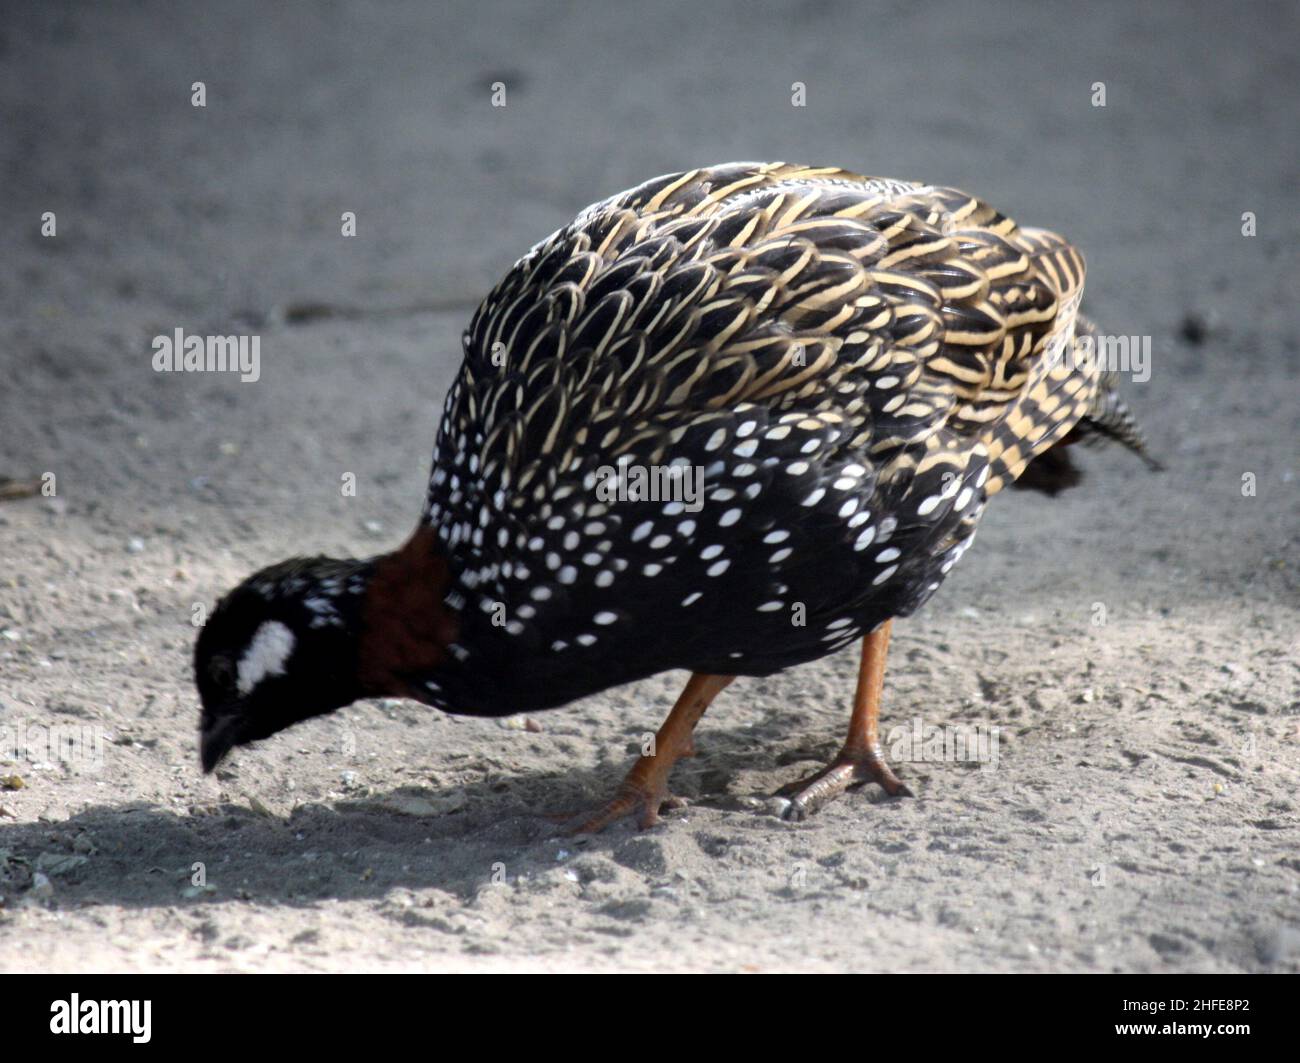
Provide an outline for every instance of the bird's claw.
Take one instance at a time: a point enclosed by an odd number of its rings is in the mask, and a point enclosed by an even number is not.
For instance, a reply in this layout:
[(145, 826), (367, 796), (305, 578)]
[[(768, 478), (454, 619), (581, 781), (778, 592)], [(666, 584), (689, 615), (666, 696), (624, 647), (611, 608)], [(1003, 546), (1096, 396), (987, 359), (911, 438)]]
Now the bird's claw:
[(811, 776), (786, 785), (778, 791), (778, 796), (789, 799), (779, 815), (787, 821), (802, 821), (843, 793), (871, 782), (878, 783), (890, 797), (914, 796), (913, 792), (897, 777), (878, 750), (842, 750), (831, 763)]
[(618, 820), (634, 815), (639, 829), (647, 829), (660, 823), (660, 811), (685, 808), (688, 802), (665, 791), (651, 792), (624, 785), (612, 800), (592, 812), (574, 817), (566, 817), (572, 821), (565, 828), (565, 834), (596, 833)]

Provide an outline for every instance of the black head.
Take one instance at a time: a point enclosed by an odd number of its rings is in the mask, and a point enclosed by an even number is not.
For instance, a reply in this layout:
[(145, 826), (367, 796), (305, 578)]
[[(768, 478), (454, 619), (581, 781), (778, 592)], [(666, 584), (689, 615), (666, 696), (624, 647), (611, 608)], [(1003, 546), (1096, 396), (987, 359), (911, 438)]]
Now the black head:
[(198, 636), (195, 654), (195, 675), (202, 702), (200, 747), (203, 770), (211, 771), (231, 748), (267, 737), (299, 721), (343, 707), (364, 696), (357, 675), (362, 610), (373, 567), (371, 562), (300, 557), (269, 567), (243, 582), (220, 601)]

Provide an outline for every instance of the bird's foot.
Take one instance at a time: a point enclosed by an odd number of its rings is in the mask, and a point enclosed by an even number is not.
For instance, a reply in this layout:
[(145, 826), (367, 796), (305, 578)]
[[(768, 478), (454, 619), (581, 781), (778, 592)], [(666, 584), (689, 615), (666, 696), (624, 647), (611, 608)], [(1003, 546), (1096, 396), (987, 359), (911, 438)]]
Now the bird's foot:
[(688, 747), (674, 755), (641, 756), (631, 769), (612, 799), (592, 812), (572, 818), (572, 822), (566, 827), (566, 833), (596, 833), (621, 818), (635, 816), (639, 829), (647, 829), (659, 823), (661, 810), (686, 807), (686, 801), (671, 794), (668, 788), (668, 779), (673, 766), (681, 756), (694, 754), (693, 747)]
[(661, 809), (685, 807), (686, 802), (670, 795), (668, 784), (672, 769), (679, 758), (694, 756), (693, 729), (714, 697), (733, 680), (734, 676), (694, 673), (646, 752), (631, 768), (613, 799), (589, 815), (578, 817), (568, 829), (568, 833), (593, 833), (624, 817), (634, 815), (640, 828), (645, 829), (658, 824)]
[(639, 829), (647, 829), (660, 823), (660, 811), (687, 807), (687, 802), (666, 792), (646, 793), (630, 788), (624, 785), (613, 799), (591, 812), (574, 817), (564, 830), (566, 834), (597, 833), (619, 819), (634, 816)]
[(875, 781), (891, 796), (914, 796), (912, 792), (896, 775), (884, 759), (878, 748), (850, 749), (846, 747), (823, 769), (809, 777), (784, 786), (777, 793), (790, 802), (781, 813), (783, 819), (794, 821), (804, 820), (826, 804), (847, 791)]

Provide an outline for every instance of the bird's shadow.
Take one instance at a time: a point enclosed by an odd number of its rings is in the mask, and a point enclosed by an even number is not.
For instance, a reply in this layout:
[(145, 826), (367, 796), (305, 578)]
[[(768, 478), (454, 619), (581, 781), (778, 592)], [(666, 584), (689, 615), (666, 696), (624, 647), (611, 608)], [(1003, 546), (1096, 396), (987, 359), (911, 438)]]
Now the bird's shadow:
[[(186, 814), (143, 802), (93, 806), (63, 820), (0, 825), (0, 892), (9, 904), (30, 897), (61, 908), (112, 905), (136, 909), (237, 901), (309, 907), (326, 900), (379, 899), (395, 889), (437, 889), (467, 901), (496, 880), (553, 871), (558, 861), (579, 852), (617, 853), (638, 832), (629, 819), (612, 825), (600, 834), (568, 836), (562, 817), (593, 808), (612, 794), (624, 765), (530, 773), (448, 788), (404, 787), (338, 800), (303, 803), (286, 812), (227, 802)], [(737, 775), (824, 757), (836, 748), (828, 735), (777, 755), (750, 731), (714, 731), (709, 735), (708, 752), (677, 767), (673, 788), (699, 806), (762, 817), (761, 792), (733, 786)], [(771, 829), (789, 829), (773, 816)]]

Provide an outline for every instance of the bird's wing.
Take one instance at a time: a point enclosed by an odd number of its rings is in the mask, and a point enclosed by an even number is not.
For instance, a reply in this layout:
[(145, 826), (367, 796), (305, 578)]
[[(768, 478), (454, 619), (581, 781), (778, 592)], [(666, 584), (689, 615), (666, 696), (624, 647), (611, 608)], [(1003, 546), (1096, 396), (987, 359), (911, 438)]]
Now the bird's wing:
[[(955, 190), (825, 168), (742, 163), (665, 176), (597, 204), (526, 254), (483, 301), (464, 337), (465, 361), (447, 400), (425, 515), (457, 566), (496, 600), (510, 600), (510, 572), (559, 581), (548, 608), (583, 589), (581, 612), (663, 611), (658, 599), (726, 568), (728, 592), (756, 611), (818, 581), (809, 609), (828, 619), (869, 598), (885, 616), (909, 612), (930, 594), (970, 539), (984, 499), (1071, 428), (1096, 384), (1053, 353), (1069, 339), (1083, 279), (1082, 260), (1062, 239), (1024, 229), (978, 200)], [(705, 514), (653, 518), (645, 506), (598, 503), (591, 492), (598, 471), (624, 459), (644, 466), (679, 463), (703, 468), (710, 491)], [(653, 624), (614, 626), (653, 640)], [(650, 573), (681, 573), (678, 583)]]
[(664, 449), (743, 402), (773, 411), (839, 415), (859, 427), (846, 442), (882, 466), (898, 459), (903, 474), (925, 458), (917, 449), (988, 451), (991, 494), (1077, 421), (1096, 383), (1057, 352), (1069, 341), (1083, 281), (1083, 260), (1064, 240), (1040, 230), (1023, 230), (985, 204), (958, 191), (825, 168), (742, 163), (668, 175), (594, 205), (522, 258), (480, 306), (465, 337), (466, 361), (451, 395), (439, 451), (444, 464), (461, 452), (486, 485), (505, 474), (509, 496), (560, 476), (584, 450), (616, 456), (657, 438)]

